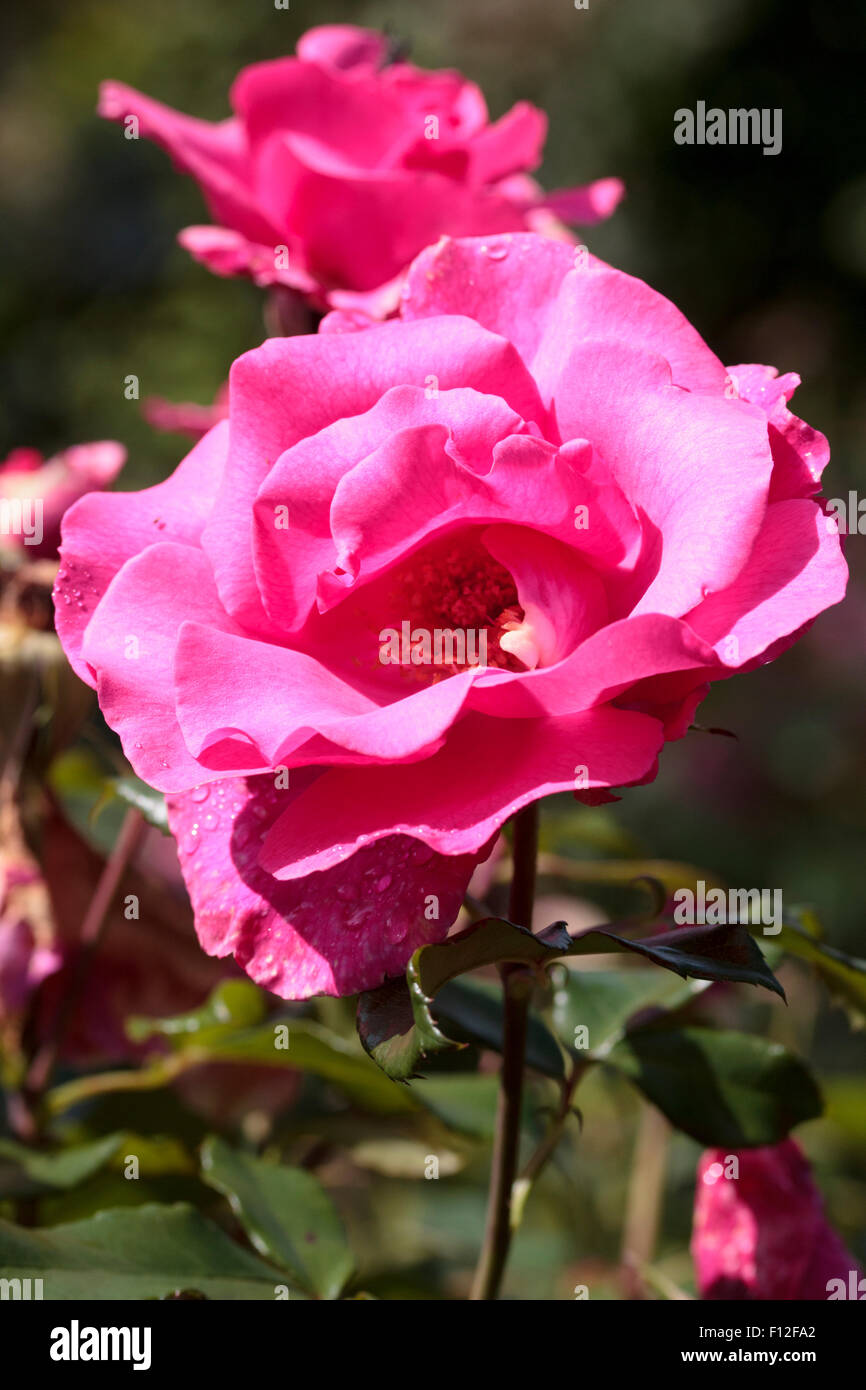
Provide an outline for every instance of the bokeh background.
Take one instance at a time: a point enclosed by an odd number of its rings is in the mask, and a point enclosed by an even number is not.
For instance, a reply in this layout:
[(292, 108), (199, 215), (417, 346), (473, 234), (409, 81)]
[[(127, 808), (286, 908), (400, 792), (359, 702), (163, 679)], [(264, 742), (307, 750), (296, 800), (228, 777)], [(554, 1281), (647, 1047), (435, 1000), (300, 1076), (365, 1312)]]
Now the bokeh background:
[[(313, 24), (354, 21), (408, 38), (414, 60), (426, 67), (456, 66), (482, 85), (494, 117), (523, 97), (549, 112), (550, 132), (540, 179), (549, 189), (616, 173), (626, 181), (628, 197), (610, 222), (585, 234), (591, 250), (671, 296), (726, 362), (768, 362), (804, 377), (793, 407), (830, 437), (833, 453), (825, 491), (832, 498), (866, 490), (866, 112), (862, 98), (866, 8), (839, 0), (595, 0), (583, 11), (567, 0), (437, 0), (436, 5), (293, 0), (287, 12), (264, 0), (75, 0), (8, 7), (0, 68), (0, 224), (3, 240), (0, 450), (31, 444), (47, 452), (80, 440), (117, 437), (131, 450), (126, 485), (140, 486), (164, 478), (186, 450), (182, 438), (154, 433), (122, 389), (128, 373), (139, 376), (142, 396), (208, 403), (234, 357), (263, 338), (261, 293), (245, 282), (216, 280), (175, 245), (177, 229), (207, 219), (197, 189), (149, 142), (132, 142), (93, 114), (99, 80), (113, 76), (189, 113), (215, 119), (228, 114), (226, 89), (242, 64), (291, 52), (298, 34)], [(704, 864), (736, 886), (783, 888), (786, 901), (814, 903), (832, 942), (864, 956), (866, 827), (866, 536), (852, 535), (847, 544), (853, 579), (849, 598), (777, 664), (717, 688), (698, 718), (737, 737), (695, 733), (666, 751), (657, 780), (584, 823), (594, 853), (631, 852)], [(587, 1124), (578, 1177), (564, 1170), (520, 1238), (513, 1292), (564, 1295), (574, 1261), (615, 1261), (635, 1110), (600, 1084), (586, 1093)], [(836, 1224), (861, 1260), (866, 1256), (866, 1096), (862, 1035), (793, 967), (789, 1016), (777, 1008), (771, 1027), (809, 1053), (825, 1085), (829, 1116), (803, 1131)], [(390, 1190), (392, 1235), (405, 1253), (416, 1239), (421, 1261), (474, 1250), (482, 1219), (478, 1190), (455, 1183), (447, 1208), (436, 1183)], [(783, 108), (783, 152), (766, 158), (759, 147), (680, 147), (673, 141), (674, 111), (702, 99), (709, 105)], [(678, 1138), (672, 1147), (660, 1249), (673, 1277), (689, 1282), (685, 1250), (696, 1146)], [(547, 834), (561, 844), (572, 820), (553, 811)], [(433, 1229), (442, 1250), (429, 1255)]]

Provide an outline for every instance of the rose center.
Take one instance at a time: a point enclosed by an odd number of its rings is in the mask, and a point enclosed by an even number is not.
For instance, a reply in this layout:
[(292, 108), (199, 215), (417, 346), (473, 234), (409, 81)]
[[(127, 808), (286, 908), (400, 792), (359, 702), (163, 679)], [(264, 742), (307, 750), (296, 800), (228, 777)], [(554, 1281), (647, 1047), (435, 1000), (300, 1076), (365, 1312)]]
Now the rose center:
[(454, 539), (427, 548), (403, 567), (391, 599), (401, 639), (401, 662), (438, 680), (474, 666), (485, 665), (519, 672), (532, 664), (527, 646), (518, 639), (526, 623), (512, 575), (479, 544)]

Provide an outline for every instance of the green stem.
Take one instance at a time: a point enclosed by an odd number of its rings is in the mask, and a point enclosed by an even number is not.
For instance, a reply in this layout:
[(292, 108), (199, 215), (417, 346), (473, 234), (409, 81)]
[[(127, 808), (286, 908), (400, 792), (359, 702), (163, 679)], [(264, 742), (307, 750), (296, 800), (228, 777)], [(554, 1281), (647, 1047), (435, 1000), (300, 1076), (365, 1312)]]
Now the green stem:
[[(479, 1260), (470, 1294), (472, 1301), (496, 1300), (502, 1282), (513, 1233), (512, 1210), (514, 1184), (517, 1172), (528, 1016), (532, 987), (532, 974), (525, 966), (509, 962), (501, 967), (504, 998), (504, 1024), (503, 1055), (485, 1233)], [(538, 803), (519, 811), (513, 822), (513, 874), (510, 893), (509, 918), (513, 923), (531, 928), (534, 897), (538, 835)]]

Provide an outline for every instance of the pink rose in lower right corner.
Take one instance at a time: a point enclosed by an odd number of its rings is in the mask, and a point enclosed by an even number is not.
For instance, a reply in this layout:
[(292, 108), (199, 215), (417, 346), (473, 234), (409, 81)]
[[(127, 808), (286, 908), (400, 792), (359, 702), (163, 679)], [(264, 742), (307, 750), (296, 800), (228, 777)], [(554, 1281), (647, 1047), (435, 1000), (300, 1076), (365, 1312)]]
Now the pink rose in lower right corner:
[(823, 1202), (808, 1163), (797, 1144), (789, 1138), (780, 1144), (726, 1154), (720, 1150), (707, 1150), (699, 1160), (691, 1247), (700, 1297), (707, 1300), (761, 1300), (814, 1301), (860, 1298), (866, 1295), (866, 1282), (861, 1286), (863, 1271), (826, 1219)]

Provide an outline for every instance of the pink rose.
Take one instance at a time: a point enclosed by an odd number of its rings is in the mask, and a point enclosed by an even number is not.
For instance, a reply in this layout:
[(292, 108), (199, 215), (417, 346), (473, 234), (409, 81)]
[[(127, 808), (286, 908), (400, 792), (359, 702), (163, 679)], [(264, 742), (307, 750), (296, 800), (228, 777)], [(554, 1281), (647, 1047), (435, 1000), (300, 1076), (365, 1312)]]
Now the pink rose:
[(181, 233), (181, 244), (218, 275), (250, 275), (259, 285), (284, 284), (332, 307), (358, 307), (379, 318), (396, 308), (400, 278), (413, 257), (444, 233), (460, 236), (542, 228), (534, 219), (592, 223), (611, 214), (623, 193), (619, 179), (603, 179), (589, 186), (545, 196), (526, 174), (539, 165), (546, 132), (545, 114), (525, 101), (491, 124), (481, 90), (454, 71), (425, 72), (394, 56), (384, 35), (351, 26), (327, 26), (309, 31), (299, 42), (296, 57), (263, 62), (242, 70), (231, 91), (233, 118), (214, 124), (184, 116), (121, 84), (107, 81), (101, 88), (99, 114), (120, 121), (136, 118), (139, 133), (165, 147), (179, 167), (198, 180), (216, 226), (191, 227)]
[[(692, 1244), (700, 1294), (703, 1299), (731, 1299), (817, 1301), (851, 1296), (863, 1272), (825, 1219), (822, 1200), (803, 1154), (793, 1140), (787, 1139), (780, 1144), (726, 1155), (721, 1151), (706, 1151), (699, 1161)], [(731, 1157), (738, 1161), (738, 1177), (729, 1175)]]
[[(442, 242), (411, 267), (401, 319), (359, 330), (269, 340), (232, 366), (228, 419), (206, 434), (167, 482), (145, 492), (87, 497), (65, 518), (57, 629), (76, 671), (97, 688), (102, 708), (139, 776), (165, 792), (202, 943), (211, 954), (233, 954), (254, 979), (285, 997), (360, 990), (400, 971), (417, 945), (446, 935), (472, 870), (507, 817), (547, 793), (573, 791), (584, 801), (610, 797), (610, 788), (652, 778), (663, 741), (683, 734), (710, 682), (771, 659), (844, 592), (846, 572), (838, 538), (816, 499), (827, 443), (786, 409), (796, 381), (762, 367), (736, 368), (736, 383), (678, 310), (644, 284), (558, 242), (527, 235)], [(80, 588), (84, 607), (61, 601)]]
[(60, 522), (65, 510), (87, 492), (107, 487), (119, 472), (126, 458), (126, 452), (122, 445), (113, 441), (102, 441), (74, 446), (47, 460), (36, 449), (20, 448), (12, 451), (4, 461), (0, 461), (0, 546), (11, 546), (35, 558), (55, 556), (60, 540)]

